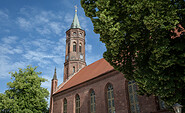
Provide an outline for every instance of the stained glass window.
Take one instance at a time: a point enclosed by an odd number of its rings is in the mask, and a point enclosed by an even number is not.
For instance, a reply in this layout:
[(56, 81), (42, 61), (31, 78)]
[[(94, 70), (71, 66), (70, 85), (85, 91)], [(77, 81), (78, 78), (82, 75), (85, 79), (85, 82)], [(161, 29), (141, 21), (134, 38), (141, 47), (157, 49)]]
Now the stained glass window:
[(67, 113), (67, 101), (68, 100), (64, 99), (63, 109), (63, 113)]
[(115, 113), (115, 109), (114, 98), (113, 87), (110, 83), (107, 87), (107, 96), (108, 102), (107, 100), (108, 106), (108, 113)]
[(130, 103), (130, 109), (131, 113), (140, 113), (139, 108), (138, 98), (137, 94), (136, 90), (137, 92), (137, 87), (135, 81), (129, 81), (128, 84), (129, 99)]
[(90, 113), (95, 113), (96, 111), (95, 97), (95, 93), (93, 89), (90, 94)]
[(76, 113), (80, 113), (80, 99), (79, 95), (76, 95)]

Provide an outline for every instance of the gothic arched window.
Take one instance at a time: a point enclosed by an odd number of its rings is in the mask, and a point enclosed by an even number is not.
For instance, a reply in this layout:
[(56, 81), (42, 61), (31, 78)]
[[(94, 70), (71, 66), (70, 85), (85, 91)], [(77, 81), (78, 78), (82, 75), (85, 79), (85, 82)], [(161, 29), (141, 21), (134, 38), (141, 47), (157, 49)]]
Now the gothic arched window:
[(77, 93), (75, 101), (76, 105), (75, 110), (77, 111), (74, 113), (80, 113), (80, 98), (78, 94)]
[(94, 90), (91, 90), (90, 97), (90, 113), (95, 113), (96, 111), (95, 97), (95, 93)]
[(65, 97), (63, 104), (63, 113), (67, 113), (67, 99)]
[(131, 113), (139, 113), (139, 105), (138, 101), (137, 92), (136, 93), (137, 89), (136, 82), (134, 81), (129, 81), (128, 84), (129, 99), (130, 105), (130, 109)]
[(79, 52), (82, 52), (82, 44), (80, 42), (79, 47)]
[(76, 52), (76, 42), (73, 42), (73, 52)]
[(108, 113), (115, 113), (115, 110), (114, 99), (113, 86), (110, 84), (108, 84), (107, 87), (107, 99), (108, 109)]

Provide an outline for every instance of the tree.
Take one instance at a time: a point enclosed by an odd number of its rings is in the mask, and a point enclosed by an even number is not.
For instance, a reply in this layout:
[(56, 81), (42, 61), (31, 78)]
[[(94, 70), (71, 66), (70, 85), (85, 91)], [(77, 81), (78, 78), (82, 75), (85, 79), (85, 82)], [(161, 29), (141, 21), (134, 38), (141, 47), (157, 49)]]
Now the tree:
[(185, 94), (182, 93), (185, 88), (185, 29), (185, 0), (81, 0), (81, 4), (84, 9), (86, 16), (90, 17), (91, 20), (94, 26), (94, 32), (100, 34), (100, 39), (106, 46), (107, 50), (104, 54), (104, 58), (117, 70), (123, 73), (128, 80), (135, 80), (139, 87), (139, 94), (153, 95), (158, 96), (163, 100), (170, 106), (177, 102), (180, 104), (185, 105)]
[(6, 83), (8, 84), (9, 89), (5, 91), (5, 94), (0, 94), (0, 112), (3, 113), (46, 113), (48, 110), (47, 106), (48, 107), (46, 99), (49, 95), (49, 93), (46, 88), (42, 88), (41, 85), (41, 83), (46, 81), (47, 80), (38, 76), (39, 74), (40, 76), (41, 72), (36, 72), (36, 67), (32, 68), (31, 66), (27, 66), (27, 68), (23, 70), (24, 69), (19, 69), (19, 72), (14, 72), (16, 73), (11, 72), (11, 79), (13, 79), (13, 82)]

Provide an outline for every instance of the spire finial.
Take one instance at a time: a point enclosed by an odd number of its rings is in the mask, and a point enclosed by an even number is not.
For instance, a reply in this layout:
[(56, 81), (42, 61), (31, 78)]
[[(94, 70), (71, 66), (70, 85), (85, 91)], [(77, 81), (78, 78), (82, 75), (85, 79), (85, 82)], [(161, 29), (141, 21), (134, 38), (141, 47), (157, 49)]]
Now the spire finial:
[(56, 65), (55, 67), (55, 74), (56, 72)]
[(77, 5), (73, 6), (75, 7), (75, 12), (77, 12)]
[(75, 14), (72, 24), (71, 23), (71, 28), (80, 28), (81, 29), (80, 25), (77, 14), (77, 5), (73, 6), (75, 7)]
[(56, 80), (57, 80), (56, 70), (56, 66), (55, 69), (53, 79)]

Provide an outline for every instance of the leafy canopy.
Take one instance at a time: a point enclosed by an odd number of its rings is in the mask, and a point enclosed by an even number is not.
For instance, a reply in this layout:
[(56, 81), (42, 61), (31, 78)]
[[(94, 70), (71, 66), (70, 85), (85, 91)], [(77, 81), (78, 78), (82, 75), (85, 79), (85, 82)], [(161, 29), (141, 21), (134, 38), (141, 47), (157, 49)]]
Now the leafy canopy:
[(139, 87), (139, 93), (143, 94), (159, 96), (169, 105), (173, 105), (177, 102), (180, 104), (185, 105), (185, 94), (182, 93), (185, 88), (185, 34), (183, 30), (185, 27), (185, 0), (81, 0), (81, 4), (84, 9), (86, 16), (90, 17), (93, 23), (94, 27), (94, 32), (100, 34), (100, 39), (106, 46), (107, 50), (104, 54), (104, 58), (117, 70), (123, 73), (128, 80), (135, 80)]
[(41, 83), (46, 81), (47, 80), (38, 76), (39, 74), (40, 76), (41, 72), (36, 72), (36, 67), (27, 66), (27, 68), (25, 69), (19, 69), (19, 72), (11, 72), (11, 79), (13, 79), (13, 82), (6, 83), (8, 84), (9, 89), (5, 91), (5, 94), (0, 94), (0, 112), (3, 113), (46, 113), (48, 108), (46, 107), (48, 106), (47, 103), (46, 98), (48, 98), (49, 93), (46, 88), (42, 88), (41, 85)]

